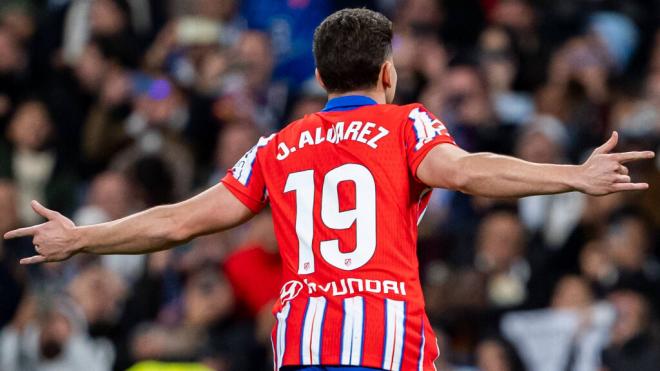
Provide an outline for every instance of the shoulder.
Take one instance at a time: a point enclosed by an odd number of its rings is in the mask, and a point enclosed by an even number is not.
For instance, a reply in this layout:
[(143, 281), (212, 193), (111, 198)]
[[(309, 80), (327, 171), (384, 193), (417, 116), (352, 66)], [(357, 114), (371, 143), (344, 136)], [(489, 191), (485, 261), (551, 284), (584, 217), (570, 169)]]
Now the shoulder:
[(406, 119), (411, 118), (418, 112), (424, 112), (431, 113), (423, 104), (419, 103), (411, 103), (403, 105), (387, 104), (378, 105), (378, 106), (382, 113), (386, 113), (395, 117), (400, 117)]
[(398, 115), (404, 116), (408, 115), (408, 113), (416, 108), (423, 108), (423, 105), (420, 103), (411, 103), (403, 105), (391, 104), (381, 104), (372, 106), (377, 110), (383, 113), (396, 114), (400, 114)]

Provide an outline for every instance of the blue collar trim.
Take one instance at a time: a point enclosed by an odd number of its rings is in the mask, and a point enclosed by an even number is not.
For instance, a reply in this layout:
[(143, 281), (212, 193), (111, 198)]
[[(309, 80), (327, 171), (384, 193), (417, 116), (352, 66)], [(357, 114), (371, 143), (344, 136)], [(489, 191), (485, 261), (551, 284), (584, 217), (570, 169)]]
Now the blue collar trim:
[(346, 96), (342, 96), (331, 99), (328, 101), (322, 112), (345, 111), (351, 110), (365, 106), (370, 105), (374, 105), (378, 104), (375, 100), (369, 97), (360, 95), (350, 95)]

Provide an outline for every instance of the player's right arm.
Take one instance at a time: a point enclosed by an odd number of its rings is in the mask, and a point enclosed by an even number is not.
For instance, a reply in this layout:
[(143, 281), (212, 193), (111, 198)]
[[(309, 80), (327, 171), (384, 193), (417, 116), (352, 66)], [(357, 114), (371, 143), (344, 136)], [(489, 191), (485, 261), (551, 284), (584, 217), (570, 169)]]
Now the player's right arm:
[(99, 254), (142, 254), (167, 249), (190, 240), (197, 236), (224, 230), (243, 223), (255, 214), (230, 192), (224, 184), (220, 183), (194, 197), (179, 203), (155, 207), (114, 221), (88, 226), (76, 227), (71, 220), (57, 212), (46, 208), (34, 200), (32, 206), (35, 212), (47, 219), (45, 223), (8, 232), (4, 235), (5, 239), (27, 236), (31, 236), (38, 254), (21, 260), (21, 264), (30, 264), (65, 260), (80, 252)]

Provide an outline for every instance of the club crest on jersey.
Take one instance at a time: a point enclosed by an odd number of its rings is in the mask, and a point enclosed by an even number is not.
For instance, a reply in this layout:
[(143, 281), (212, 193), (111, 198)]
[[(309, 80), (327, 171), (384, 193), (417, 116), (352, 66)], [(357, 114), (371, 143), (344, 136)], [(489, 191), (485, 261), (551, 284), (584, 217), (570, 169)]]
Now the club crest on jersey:
[(412, 121), (417, 143), (414, 150), (418, 150), (437, 136), (444, 135), (448, 135), (448, 132), (443, 123), (424, 110), (418, 107), (413, 109), (409, 114), (408, 118)]
[(294, 298), (298, 296), (304, 285), (300, 282), (295, 280), (290, 280), (284, 284), (280, 292), (280, 298), (282, 305), (289, 301), (293, 300)]

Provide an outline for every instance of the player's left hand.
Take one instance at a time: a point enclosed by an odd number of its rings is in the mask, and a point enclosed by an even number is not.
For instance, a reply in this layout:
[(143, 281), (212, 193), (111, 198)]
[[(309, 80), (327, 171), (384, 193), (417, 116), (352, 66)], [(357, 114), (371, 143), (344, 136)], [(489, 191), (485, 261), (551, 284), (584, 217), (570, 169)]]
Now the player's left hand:
[(629, 174), (628, 168), (624, 164), (628, 162), (653, 158), (656, 154), (651, 151), (637, 151), (617, 153), (609, 153), (616, 147), (618, 140), (618, 134), (615, 130), (607, 142), (595, 149), (591, 155), (580, 167), (580, 185), (578, 189), (583, 192), (592, 195), (604, 195), (622, 191), (645, 190), (650, 186), (646, 183), (633, 183)]
[(29, 227), (21, 228), (5, 233), (4, 238), (9, 239), (20, 237), (29, 236), (33, 236), (33, 243), (37, 254), (20, 260), (20, 264), (33, 264), (47, 262), (54, 262), (66, 260), (72, 256), (77, 252), (74, 248), (75, 243), (75, 224), (69, 219), (57, 212), (49, 209), (45, 207), (36, 201), (32, 201), (31, 206), (36, 213), (47, 219), (45, 223)]

